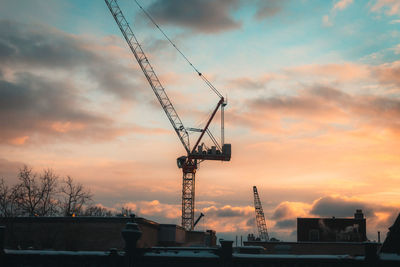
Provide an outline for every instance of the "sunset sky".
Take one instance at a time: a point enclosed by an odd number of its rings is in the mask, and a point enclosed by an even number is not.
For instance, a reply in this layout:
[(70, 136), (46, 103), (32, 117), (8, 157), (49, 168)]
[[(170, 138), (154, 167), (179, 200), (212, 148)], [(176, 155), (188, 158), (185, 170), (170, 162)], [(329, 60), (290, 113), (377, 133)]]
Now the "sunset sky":
[[(379, 230), (385, 235), (400, 210), (400, 0), (336, 0), (328, 1), (306, 0), (297, 1), (233, 0), (140, 0), (142, 4), (183, 52), (228, 100), (225, 118), (225, 140), (232, 145), (232, 162), (203, 162), (196, 176), (196, 214), (203, 212), (205, 216), (199, 225), (199, 230), (214, 229), (220, 237), (230, 238), (255, 232), (252, 185), (258, 186), (270, 236), (289, 241), (296, 241), (296, 217), (352, 217), (357, 208), (362, 208), (367, 219), (367, 237), (375, 241)], [(69, 175), (92, 190), (95, 203), (116, 210), (127, 204), (140, 216), (160, 222), (180, 224), (182, 173), (176, 166), (176, 158), (183, 155), (185, 151), (124, 40), (104, 1), (54, 0), (1, 0), (0, 12), (0, 175), (11, 185), (16, 183), (18, 169), (27, 164), (38, 172), (49, 167), (62, 176)], [(186, 127), (201, 127), (219, 99), (202, 82), (189, 66), (146, 18), (133, 1), (119, 0), (121, 6)], [(219, 137), (219, 120), (210, 127), (215, 135)]]

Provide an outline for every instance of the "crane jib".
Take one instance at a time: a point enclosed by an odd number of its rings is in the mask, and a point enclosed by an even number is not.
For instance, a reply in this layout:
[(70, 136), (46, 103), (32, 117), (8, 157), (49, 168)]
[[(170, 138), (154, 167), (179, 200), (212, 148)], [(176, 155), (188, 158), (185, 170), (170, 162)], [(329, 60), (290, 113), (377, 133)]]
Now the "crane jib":
[(189, 135), (164, 89), (154, 70), (130, 27), (121, 10), (116, 0), (105, 0), (108, 7), (123, 35), (144, 74), (157, 98), (184, 147), (188, 154), (190, 153), (190, 146)]

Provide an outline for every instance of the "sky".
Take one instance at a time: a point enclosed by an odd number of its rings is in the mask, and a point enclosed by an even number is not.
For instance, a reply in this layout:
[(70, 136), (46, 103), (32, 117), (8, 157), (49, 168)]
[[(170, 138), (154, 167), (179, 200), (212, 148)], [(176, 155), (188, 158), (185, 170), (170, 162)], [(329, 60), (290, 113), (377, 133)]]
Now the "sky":
[[(215, 229), (219, 237), (227, 238), (256, 232), (252, 185), (257, 185), (262, 203), (270, 236), (287, 241), (296, 241), (296, 217), (352, 217), (356, 209), (361, 208), (367, 219), (367, 237), (375, 241), (379, 230), (385, 235), (399, 212), (400, 196), (400, 16), (400, 2), (396, 0), (334, 0), (330, 1), (194, 0), (139, 1), (189, 59), (228, 100), (225, 116), (225, 141), (232, 144), (232, 158), (230, 162), (202, 162), (196, 176), (196, 216), (202, 212), (206, 215), (199, 224), (198, 230)], [(17, 183), (17, 170), (26, 164), (38, 172), (49, 167), (61, 176), (69, 175), (90, 189), (94, 195), (94, 203), (116, 210), (125, 205), (131, 207), (137, 215), (159, 222), (180, 224), (182, 174), (176, 165), (176, 158), (183, 155), (185, 151), (124, 40), (104, 1), (53, 0), (1, 0), (0, 19), (0, 174), (11, 185)], [(143, 14), (133, 1), (119, 0), (124, 13), (186, 127), (202, 127), (218, 99)], [(219, 119), (211, 125), (211, 130), (219, 138)]]

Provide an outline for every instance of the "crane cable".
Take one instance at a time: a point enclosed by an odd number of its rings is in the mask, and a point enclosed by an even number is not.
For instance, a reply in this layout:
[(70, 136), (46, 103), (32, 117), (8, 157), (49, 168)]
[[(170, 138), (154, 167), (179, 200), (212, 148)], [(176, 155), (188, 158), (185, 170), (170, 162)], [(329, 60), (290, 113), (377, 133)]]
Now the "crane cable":
[(149, 19), (158, 29), (171, 44), (181, 55), (194, 70), (203, 80), (218, 97), (223, 98), (223, 97), (219, 92), (212, 84), (189, 60), (183, 53), (166, 34), (160, 27), (146, 10), (139, 4), (137, 0), (134, 0), (135, 2), (138, 6), (144, 13)]

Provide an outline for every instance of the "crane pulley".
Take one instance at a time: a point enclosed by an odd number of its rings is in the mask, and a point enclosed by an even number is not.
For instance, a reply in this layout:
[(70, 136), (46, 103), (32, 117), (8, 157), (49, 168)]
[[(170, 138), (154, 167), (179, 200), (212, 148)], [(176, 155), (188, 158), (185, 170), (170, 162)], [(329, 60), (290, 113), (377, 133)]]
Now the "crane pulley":
[[(177, 163), (179, 168), (182, 168), (183, 174), (182, 201), (182, 226), (188, 230), (193, 230), (194, 226), (195, 175), (199, 162), (206, 160), (212, 160), (229, 161), (231, 157), (231, 144), (224, 144), (224, 108), (227, 104), (225, 99), (212, 84), (208, 81), (176, 46), (168, 37), (156, 23), (152, 17), (144, 10), (136, 0), (135, 1), (148, 17), (156, 26), (192, 67), (203, 80), (218, 96), (219, 100), (208, 121), (203, 129), (196, 129), (200, 134), (193, 147), (190, 144), (189, 132), (194, 128), (185, 128), (166, 92), (154, 70), (132, 30), (128, 22), (124, 16), (116, 0), (105, 0), (109, 9), (139, 65), (152, 89), (186, 151), (186, 155), (178, 158)], [(221, 110), (221, 144), (220, 146), (209, 130), (209, 126), (219, 109)], [(206, 148), (202, 140), (206, 132), (215, 145), (210, 148)]]

